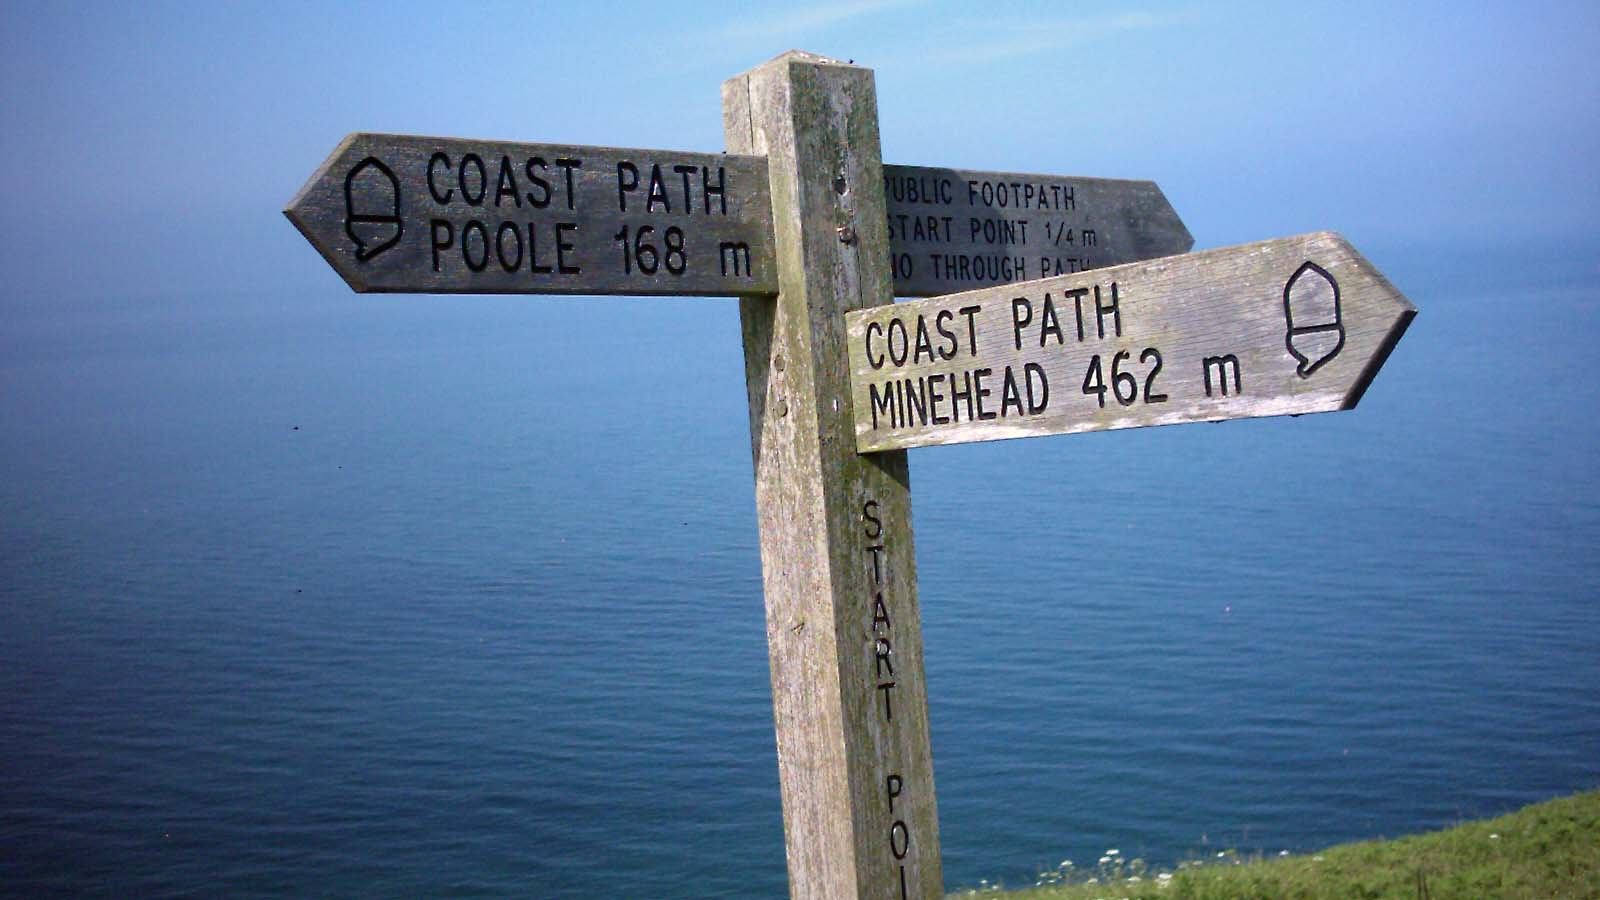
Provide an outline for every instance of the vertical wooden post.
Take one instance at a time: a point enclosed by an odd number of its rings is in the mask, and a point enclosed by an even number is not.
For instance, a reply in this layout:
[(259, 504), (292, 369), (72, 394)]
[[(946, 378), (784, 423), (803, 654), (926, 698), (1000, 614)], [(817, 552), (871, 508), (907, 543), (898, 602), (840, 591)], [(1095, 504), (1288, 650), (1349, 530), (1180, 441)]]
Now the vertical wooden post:
[(861, 456), (854, 451), (844, 312), (893, 302), (874, 80), (870, 70), (794, 50), (723, 84), (723, 108), (727, 150), (768, 157), (780, 293), (741, 299), (774, 707), (791, 896), (795, 898), (942, 898), (943, 888), (915, 575), (907, 462), (904, 450)]

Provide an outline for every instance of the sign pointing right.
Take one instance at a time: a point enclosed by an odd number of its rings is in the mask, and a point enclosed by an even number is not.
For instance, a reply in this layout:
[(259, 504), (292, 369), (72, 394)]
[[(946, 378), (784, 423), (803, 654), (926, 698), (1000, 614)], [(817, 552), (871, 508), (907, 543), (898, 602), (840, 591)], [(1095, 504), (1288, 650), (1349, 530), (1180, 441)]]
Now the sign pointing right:
[(862, 452), (1096, 430), (1340, 410), (1354, 407), (1417, 311), (1372, 265), (1338, 234), (1321, 232), (851, 312), (847, 320), (857, 450)]

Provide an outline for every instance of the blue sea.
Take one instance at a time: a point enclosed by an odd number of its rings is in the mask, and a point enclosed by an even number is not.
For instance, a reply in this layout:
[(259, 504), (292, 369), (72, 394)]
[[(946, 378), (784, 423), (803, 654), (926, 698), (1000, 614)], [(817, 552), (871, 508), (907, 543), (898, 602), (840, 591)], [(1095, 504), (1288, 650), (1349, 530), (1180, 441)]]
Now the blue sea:
[[(737, 308), (733, 300), (354, 296), (329, 274), (322, 287), (8, 299), (0, 337), (0, 894), (775, 898), (786, 881)], [(1592, 261), (1388, 246), (1367, 253), (1421, 311), (1357, 410), (1344, 413), (912, 450), (911, 467), (933, 749), (947, 888), (1025, 884), (1067, 859), (1088, 868), (1111, 847), (1158, 868), (1224, 850), (1306, 853), (1342, 840), (1419, 833), (1600, 784), (1600, 271)]]

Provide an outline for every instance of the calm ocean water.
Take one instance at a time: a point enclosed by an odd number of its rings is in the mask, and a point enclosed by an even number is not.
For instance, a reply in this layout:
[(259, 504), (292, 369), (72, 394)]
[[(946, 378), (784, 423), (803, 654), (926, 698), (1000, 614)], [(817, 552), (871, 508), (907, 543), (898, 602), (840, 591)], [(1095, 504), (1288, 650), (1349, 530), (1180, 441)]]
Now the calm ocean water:
[[(729, 897), (783, 895), (785, 875), (736, 307), (730, 300), (355, 297), (331, 280), (318, 295), (231, 294), (34, 302), (7, 312), (0, 339), (0, 893)], [(1066, 858), (1087, 866), (1109, 847), (1162, 865), (1220, 848), (1305, 851), (1337, 841), (1426, 830), (1600, 784), (1600, 391), (1600, 298), (1592, 262), (1522, 283), (1480, 277), (1493, 254), (1437, 260), (1403, 251), (1373, 257), (1422, 312), (1356, 412), (913, 451), (911, 469), (946, 885), (1021, 884)]]

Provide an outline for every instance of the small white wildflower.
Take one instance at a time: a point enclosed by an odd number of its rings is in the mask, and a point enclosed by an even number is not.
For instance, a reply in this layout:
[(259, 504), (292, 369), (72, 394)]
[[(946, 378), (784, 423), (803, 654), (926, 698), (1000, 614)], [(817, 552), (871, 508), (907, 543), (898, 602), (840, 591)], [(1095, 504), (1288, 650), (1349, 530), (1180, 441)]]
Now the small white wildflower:
[(1278, 855), (1281, 857), (1288, 857), (1290, 854), (1289, 850), (1280, 850)]
[(1113, 857), (1119, 855), (1120, 850), (1114, 848), (1110, 849), (1105, 852), (1105, 855)]
[(1061, 861), (1060, 866), (1062, 868), (1069, 868), (1073, 867), (1073, 862), (1069, 859), (1065, 859)]
[(1128, 883), (1138, 883), (1142, 881), (1141, 876), (1132, 876), (1127, 879)]
[(1491, 833), (1488, 837), (1492, 840), (1496, 840), (1500, 839), (1500, 835), (1497, 833)]
[(1100, 879), (1092, 877), (1085, 883), (1090, 884), (1098, 884)]
[(1216, 852), (1216, 858), (1220, 859), (1225, 857), (1225, 852)]
[(1169, 881), (1173, 878), (1173, 874), (1168, 872), (1164, 872), (1157, 875), (1157, 879), (1164, 882)]
[(1098, 863), (1102, 865), (1109, 863), (1111, 861), (1111, 857), (1109, 855), (1105, 855), (1099, 858)]
[(1318, 862), (1324, 861), (1324, 857), (1320, 855), (1315, 855), (1312, 860)]

